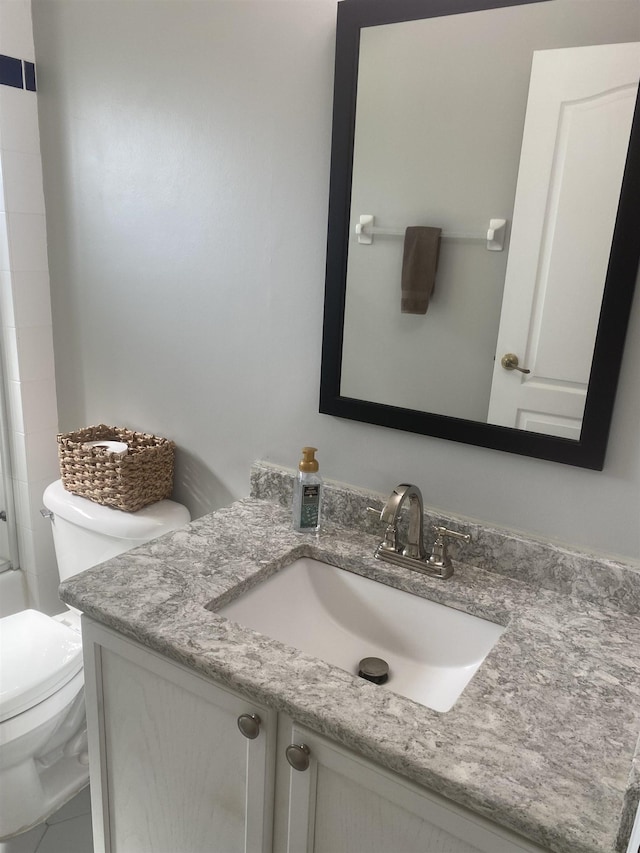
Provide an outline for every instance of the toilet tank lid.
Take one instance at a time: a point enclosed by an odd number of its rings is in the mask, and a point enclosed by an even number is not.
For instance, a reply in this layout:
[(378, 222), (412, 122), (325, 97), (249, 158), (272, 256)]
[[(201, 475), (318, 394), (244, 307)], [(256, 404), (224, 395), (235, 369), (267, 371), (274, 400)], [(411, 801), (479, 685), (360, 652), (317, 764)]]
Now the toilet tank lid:
[(41, 612), (29, 609), (0, 619), (0, 669), (2, 676), (0, 687), (0, 722), (23, 712), (48, 698), (82, 669), (82, 648), (81, 635)]
[(54, 514), (73, 524), (114, 538), (145, 542), (182, 526), (190, 521), (190, 515), (186, 507), (170, 500), (163, 500), (149, 505), (134, 513), (130, 513), (96, 503), (65, 490), (60, 479), (46, 487), (43, 497), (44, 506)]

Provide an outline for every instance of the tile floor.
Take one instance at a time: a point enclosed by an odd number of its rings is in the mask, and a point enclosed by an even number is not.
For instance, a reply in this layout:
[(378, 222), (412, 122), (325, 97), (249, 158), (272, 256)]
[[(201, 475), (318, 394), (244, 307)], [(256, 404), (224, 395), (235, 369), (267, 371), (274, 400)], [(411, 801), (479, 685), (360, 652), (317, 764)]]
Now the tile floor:
[(88, 786), (45, 822), (26, 832), (0, 844), (0, 853), (93, 853), (89, 790)]

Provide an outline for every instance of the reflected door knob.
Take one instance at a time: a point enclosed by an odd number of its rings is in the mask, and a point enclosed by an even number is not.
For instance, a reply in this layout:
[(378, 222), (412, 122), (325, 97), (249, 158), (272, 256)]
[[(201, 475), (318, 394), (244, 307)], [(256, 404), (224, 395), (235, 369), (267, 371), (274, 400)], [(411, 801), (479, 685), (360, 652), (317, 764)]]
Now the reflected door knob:
[(501, 366), (505, 369), (511, 371), (516, 370), (524, 374), (530, 374), (531, 370), (519, 367), (519, 360), (517, 355), (512, 353), (506, 353), (501, 360)]
[(298, 771), (304, 771), (308, 769), (310, 762), (310, 748), (304, 744), (293, 744), (286, 747), (285, 754), (288, 762), (292, 768)]
[(261, 718), (256, 714), (241, 714), (237, 720), (237, 724), (240, 731), (246, 739), (254, 739), (258, 737), (260, 730)]

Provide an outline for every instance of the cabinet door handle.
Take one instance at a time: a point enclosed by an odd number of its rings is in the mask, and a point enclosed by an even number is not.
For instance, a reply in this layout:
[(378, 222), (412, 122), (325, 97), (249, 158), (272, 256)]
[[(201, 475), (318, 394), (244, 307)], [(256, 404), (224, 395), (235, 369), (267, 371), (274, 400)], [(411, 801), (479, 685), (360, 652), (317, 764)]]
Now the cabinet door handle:
[(286, 758), (291, 767), (298, 771), (303, 771), (307, 770), (310, 764), (310, 750), (308, 746), (304, 744), (292, 744), (287, 747), (285, 752)]
[(256, 714), (241, 714), (237, 720), (237, 724), (240, 731), (246, 739), (253, 739), (257, 738), (260, 732), (261, 718)]

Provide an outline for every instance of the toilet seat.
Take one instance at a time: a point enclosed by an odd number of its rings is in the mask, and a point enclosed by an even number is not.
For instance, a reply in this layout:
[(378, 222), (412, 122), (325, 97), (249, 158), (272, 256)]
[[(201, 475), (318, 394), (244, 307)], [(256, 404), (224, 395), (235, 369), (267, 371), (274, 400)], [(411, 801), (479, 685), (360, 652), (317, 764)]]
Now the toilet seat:
[(78, 633), (55, 619), (35, 610), (26, 610), (0, 619), (0, 669), (2, 676), (0, 687), (0, 722), (6, 721), (44, 701), (68, 683), (81, 671), (83, 666), (81, 637)]
[(41, 726), (45, 725), (62, 713), (67, 711), (78, 695), (83, 697), (84, 679), (84, 671), (82, 670), (77, 673), (65, 684), (43, 701), (21, 713), (0, 722), (0, 748), (35, 731)]

